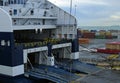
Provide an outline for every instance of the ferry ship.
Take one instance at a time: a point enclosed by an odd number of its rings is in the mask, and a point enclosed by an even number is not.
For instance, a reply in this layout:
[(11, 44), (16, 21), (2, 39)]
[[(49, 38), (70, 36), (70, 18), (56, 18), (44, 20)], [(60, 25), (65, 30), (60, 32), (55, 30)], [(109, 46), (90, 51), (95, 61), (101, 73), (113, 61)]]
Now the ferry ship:
[[(119, 78), (118, 74), (107, 70), (105, 71), (101, 71), (101, 68), (96, 67), (92, 65), (88, 65), (87, 63), (80, 62), (79, 49), (77, 30), (77, 21), (75, 17), (47, 0), (0, 0), (0, 20), (1, 18), (0, 25), (0, 83), (38, 83), (42, 82), (47, 83), (51, 82), (56, 83), (96, 83), (97, 79), (101, 83), (111, 82), (111, 78), (112, 78), (113, 83), (115, 81), (117, 76), (118, 80), (115, 82), (119, 82)], [(80, 75), (76, 75), (76, 72), (81, 72), (85, 74), (87, 74), (87, 76), (82, 78), (82, 76)], [(85, 55), (90, 55), (88, 54), (82, 54)], [(114, 77), (110, 77), (110, 76), (114, 76)]]
[(37, 83), (38, 80), (44, 79), (59, 83), (69, 83), (77, 80), (81, 77), (67, 71), (64, 69), (60, 69), (58, 65), (55, 64), (60, 64), (60, 60), (67, 59), (71, 60), (75, 60), (79, 58), (79, 50), (77, 36), (77, 21), (75, 17), (58, 7), (50, 2), (46, 0), (0, 0), (0, 20), (1, 18), (0, 25), (0, 82), (3, 83)]

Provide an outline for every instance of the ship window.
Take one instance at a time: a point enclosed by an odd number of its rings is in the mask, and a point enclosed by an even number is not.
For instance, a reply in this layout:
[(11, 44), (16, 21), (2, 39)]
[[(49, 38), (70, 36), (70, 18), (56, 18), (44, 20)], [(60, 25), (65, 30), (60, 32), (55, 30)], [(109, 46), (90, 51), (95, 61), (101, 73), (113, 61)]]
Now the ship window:
[(21, 13), (21, 9), (19, 9), (19, 13)]
[(1, 46), (5, 46), (5, 40), (1, 40)]
[(51, 6), (51, 9), (53, 9), (53, 6)]
[(37, 24), (40, 25), (40, 23)]
[(69, 34), (70, 38), (72, 38), (74, 36), (71, 34)]
[(13, 22), (16, 26), (16, 20), (13, 20)]
[(7, 41), (7, 45), (10, 46), (10, 41)]
[(21, 0), (21, 4), (24, 4), (24, 0)]
[(47, 12), (48, 11), (44, 11), (44, 15), (42, 16), (46, 16)]
[(31, 15), (35, 14), (34, 13), (33, 9), (32, 11), (31, 9)]
[(16, 0), (14, 0), (14, 4), (16, 4)]
[(67, 38), (67, 34), (64, 34), (64, 38)]
[(45, 25), (45, 19), (42, 20), (43, 25)]
[(16, 20), (13, 20), (13, 22), (16, 22)]
[(54, 61), (53, 58), (52, 61)]
[(9, 5), (10, 4), (10, 0), (8, 0)]
[(14, 9), (14, 15), (17, 15), (17, 9)]
[(12, 10), (9, 10), (9, 14), (12, 15)]
[(3, 6), (3, 0), (0, 0), (0, 5)]
[(19, 2), (16, 3), (20, 4), (20, 0), (16, 0)]
[(15, 3), (13, 2), (15, 1), (11, 0), (11, 4)]

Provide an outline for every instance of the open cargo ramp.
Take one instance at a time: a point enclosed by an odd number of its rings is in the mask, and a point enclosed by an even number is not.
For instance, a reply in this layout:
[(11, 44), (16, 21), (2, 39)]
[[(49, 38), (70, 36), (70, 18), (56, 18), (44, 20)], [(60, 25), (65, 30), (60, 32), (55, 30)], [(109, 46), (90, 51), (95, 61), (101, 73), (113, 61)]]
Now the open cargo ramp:
[(88, 74), (96, 72), (101, 70), (102, 69), (92, 65), (90, 65), (86, 63), (81, 62), (77, 60), (63, 60), (57, 65), (60, 67), (67, 70), (72, 71), (70, 70), (74, 71), (86, 73), (88, 73)]
[(42, 65), (38, 65), (40, 66), (37, 66), (33, 69), (32, 69), (25, 73), (26, 78), (27, 77), (30, 77), (40, 79), (45, 79), (58, 83), (78, 83), (76, 82), (80, 83), (78, 81), (81, 77), (74, 74), (61, 69), (54, 67)]

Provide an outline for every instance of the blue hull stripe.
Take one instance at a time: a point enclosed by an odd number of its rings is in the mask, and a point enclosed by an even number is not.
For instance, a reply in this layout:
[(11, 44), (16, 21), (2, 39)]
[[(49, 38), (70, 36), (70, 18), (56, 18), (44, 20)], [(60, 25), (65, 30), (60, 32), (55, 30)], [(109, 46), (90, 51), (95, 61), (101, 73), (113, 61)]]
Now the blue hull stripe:
[(78, 39), (74, 39), (72, 42), (72, 52), (78, 52), (79, 50), (79, 46)]
[(4, 76), (6, 75), (0, 75), (0, 83), (34, 83), (32, 81), (24, 77), (23, 75), (14, 77)]
[[(0, 65), (11, 66), (11, 67), (16, 66), (23, 64), (23, 50), (22, 46), (19, 46), (15, 47), (14, 41), (14, 37), (12, 32), (0, 32)], [(10, 41), (10, 46), (6, 45), (5, 46), (1, 46), (1, 41), (4, 40), (6, 41), (4, 42)]]

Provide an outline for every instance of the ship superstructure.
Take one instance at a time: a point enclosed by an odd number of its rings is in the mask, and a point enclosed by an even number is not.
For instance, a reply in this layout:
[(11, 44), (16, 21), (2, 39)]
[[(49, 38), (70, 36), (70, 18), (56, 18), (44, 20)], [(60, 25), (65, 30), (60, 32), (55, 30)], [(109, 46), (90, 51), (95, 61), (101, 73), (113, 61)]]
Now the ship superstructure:
[[(65, 11), (56, 6), (50, 2), (46, 0), (0, 0), (0, 20), (1, 18), (0, 25), (0, 75), (1, 73), (0, 78), (5, 80), (6, 76), (10, 77), (8, 78), (14, 77), (12, 78), (21, 76), (25, 74), (27, 78), (31, 74), (34, 76), (32, 77), (36, 77), (35, 73), (33, 74), (31, 73), (36, 70), (38, 74), (38, 72), (42, 72), (40, 69), (44, 69), (46, 72), (46, 67), (39, 68), (39, 70), (33, 68), (35, 67), (34, 66), (38, 65), (55, 66), (59, 61), (60, 60), (64, 58), (71, 59), (78, 59), (79, 57), (79, 50), (77, 38), (77, 30), (76, 32), (77, 23), (76, 18)], [(48, 77), (44, 77), (44, 74), (40, 75), (40, 73), (39, 73), (39, 77), (41, 78), (63, 83), (64, 82), (68, 82), (77, 79), (78, 77), (71, 74), (72, 73), (67, 73), (67, 75), (72, 76), (70, 80), (68, 78), (64, 77), (59, 78), (59, 76), (53, 79), (54, 78)], [(29, 73), (30, 69), (34, 69)], [(61, 70), (59, 71), (61, 71), (66, 73), (65, 71)], [(55, 67), (54, 69), (58, 70)], [(60, 72), (56, 72), (59, 73), (60, 76)], [(48, 75), (45, 76), (49, 76), (49, 73)], [(62, 79), (64, 78), (65, 80)]]

